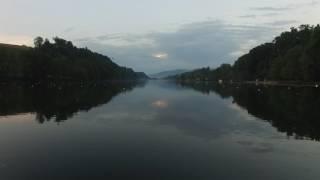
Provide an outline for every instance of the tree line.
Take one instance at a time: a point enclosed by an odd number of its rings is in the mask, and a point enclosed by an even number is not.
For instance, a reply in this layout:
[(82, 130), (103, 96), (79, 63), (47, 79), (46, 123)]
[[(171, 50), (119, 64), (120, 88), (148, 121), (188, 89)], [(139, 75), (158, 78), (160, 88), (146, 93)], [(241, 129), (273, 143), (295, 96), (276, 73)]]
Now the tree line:
[(239, 82), (244, 81), (294, 81), (311, 82), (320, 81), (320, 26), (301, 25), (299, 28), (291, 28), (291, 30), (283, 33), (275, 38), (272, 42), (263, 44), (254, 48), (248, 53), (240, 57), (233, 65), (227, 64), (223, 64), (219, 67), (215, 69), (206, 68), (198, 69), (193, 71), (169, 78), (174, 78), (180, 80), (218, 81), (220, 80), (229, 81), (235, 81)]
[(3, 44), (0, 44), (0, 81), (6, 81), (19, 80), (40, 82), (51, 81), (93, 81), (116, 80), (134, 80), (144, 78), (148, 77), (143, 73), (136, 72), (129, 68), (119, 66), (112, 61), (109, 57), (93, 52), (86, 48), (78, 48), (70, 41), (65, 40), (58, 37), (53, 38), (53, 43), (48, 40), (41, 37), (34, 38), (34, 48), (23, 46), (19, 46)]

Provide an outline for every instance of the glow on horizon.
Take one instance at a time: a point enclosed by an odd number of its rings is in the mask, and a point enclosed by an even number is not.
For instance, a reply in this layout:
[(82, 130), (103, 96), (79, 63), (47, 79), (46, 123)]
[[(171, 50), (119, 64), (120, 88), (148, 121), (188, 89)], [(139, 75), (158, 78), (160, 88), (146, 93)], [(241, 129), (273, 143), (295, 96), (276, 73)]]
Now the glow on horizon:
[(152, 55), (153, 57), (161, 60), (164, 60), (168, 58), (168, 54), (166, 53), (156, 53)]
[(36, 114), (32, 113), (22, 113), (24, 114), (11, 115), (0, 117), (0, 123), (32, 123), (34, 122), (36, 118)]
[(33, 38), (28, 36), (18, 35), (10, 35), (0, 34), (0, 43), (16, 45), (24, 45), (31, 46), (33, 43)]

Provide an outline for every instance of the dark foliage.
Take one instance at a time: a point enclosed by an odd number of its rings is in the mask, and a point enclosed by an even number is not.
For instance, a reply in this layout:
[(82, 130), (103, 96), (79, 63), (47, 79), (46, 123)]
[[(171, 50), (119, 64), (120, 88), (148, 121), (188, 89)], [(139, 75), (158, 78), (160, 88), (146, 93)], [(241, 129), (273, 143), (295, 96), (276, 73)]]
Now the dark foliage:
[(264, 44), (254, 48), (248, 53), (239, 58), (233, 65), (223, 65), (218, 68), (212, 70), (208, 68), (205, 68), (186, 73), (175, 77), (170, 77), (180, 80), (207, 80), (211, 81), (222, 80), (245, 81), (253, 81), (257, 80), (262, 81), (266, 80), (281, 81), (300, 81), (309, 82), (320, 81), (320, 26), (301, 25), (299, 28), (291, 28), (291, 31), (285, 32), (273, 40), (273, 42)]
[(136, 73), (131, 68), (121, 67), (116, 64), (108, 57), (91, 51), (86, 48), (78, 48), (73, 45), (72, 42), (56, 37), (53, 44), (47, 39), (43, 40), (40, 36), (34, 39), (35, 48), (26, 47), (24, 46), (19, 46), (0, 44), (0, 80), (4, 81), (19, 80), (27, 80), (39, 82), (50, 81), (93, 81), (116, 80), (134, 80), (148, 77), (143, 73)]

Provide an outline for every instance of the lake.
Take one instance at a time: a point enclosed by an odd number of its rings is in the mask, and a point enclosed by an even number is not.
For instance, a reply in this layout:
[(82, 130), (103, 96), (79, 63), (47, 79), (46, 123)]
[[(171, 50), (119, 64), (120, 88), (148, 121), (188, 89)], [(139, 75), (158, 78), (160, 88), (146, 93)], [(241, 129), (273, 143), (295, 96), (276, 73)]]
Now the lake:
[(161, 179), (188, 179), (203, 180), (220, 179), (253, 180), (320, 179), (320, 172), (318, 167), (320, 160), (320, 89), (295, 87), (269, 87), (250, 85), (222, 85), (206, 83), (176, 83), (163, 81), (136, 82), (124, 83), (63, 85), (51, 84), (45, 86), (13, 84), (2, 84), (0, 90), (0, 179), (8, 180), (23, 179)]

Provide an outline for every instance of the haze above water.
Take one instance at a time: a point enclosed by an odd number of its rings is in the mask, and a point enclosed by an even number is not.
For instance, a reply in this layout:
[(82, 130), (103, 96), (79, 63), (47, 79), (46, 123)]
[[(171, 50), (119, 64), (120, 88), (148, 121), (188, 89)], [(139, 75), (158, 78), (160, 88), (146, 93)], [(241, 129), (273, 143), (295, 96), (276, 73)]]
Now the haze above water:
[(150, 81), (136, 84), (132, 83), (105, 85), (58, 85), (52, 84), (47, 87), (31, 87), (27, 85), (1, 85), (0, 92), (1, 101), (0, 106), (0, 179), (124, 179), (234, 179), (318, 179), (320, 175), (318, 168), (320, 157), (319, 147), (320, 129), (318, 109), (320, 102), (320, 91), (315, 88), (302, 88), (243, 86), (227, 86), (211, 84), (178, 84), (162, 81)]

